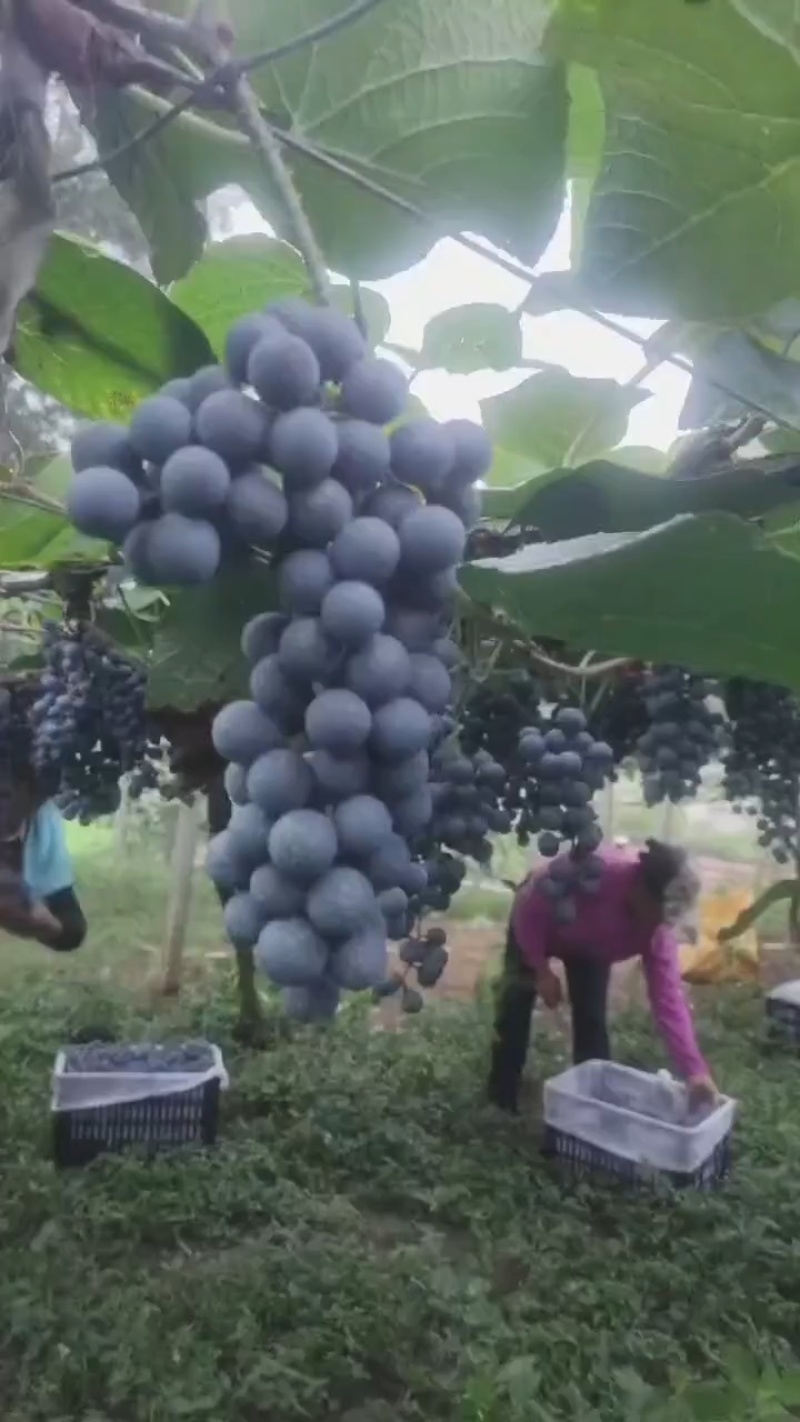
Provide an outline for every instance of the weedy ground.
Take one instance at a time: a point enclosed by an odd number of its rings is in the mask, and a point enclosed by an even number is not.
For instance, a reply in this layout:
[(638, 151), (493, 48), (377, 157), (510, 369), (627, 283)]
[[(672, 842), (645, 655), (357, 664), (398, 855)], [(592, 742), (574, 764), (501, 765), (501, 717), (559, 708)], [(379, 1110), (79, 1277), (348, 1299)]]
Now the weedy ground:
[[(637, 1198), (608, 1185), (567, 1186), (538, 1155), (534, 1111), (513, 1123), (498, 1120), (481, 1105), (490, 1024), (485, 1003), (432, 1007), (401, 1032), (375, 1032), (360, 1005), (349, 1009), (330, 1032), (280, 1040), (262, 1054), (244, 1054), (231, 1042), (232, 984), (224, 966), (194, 976), (185, 1000), (155, 1013), (135, 987), (160, 932), (166, 877), (157, 855), (132, 855), (113, 869), (104, 850), (78, 863), (94, 933), (92, 944), (65, 964), (36, 949), (3, 943), (0, 961), (0, 1414), (6, 1422), (323, 1422), (632, 1422), (636, 1419), (765, 1418), (800, 1415), (797, 1363), (800, 1345), (800, 1061), (762, 1050), (760, 999), (748, 990), (715, 990), (697, 999), (704, 1043), (722, 1084), (742, 1102), (734, 1181), (717, 1197), (657, 1193)], [(204, 1155), (108, 1160), (86, 1171), (59, 1175), (49, 1163), (49, 1077), (57, 1045), (90, 1026), (126, 1035), (208, 1035), (222, 1044), (232, 1075), (217, 1151)], [(618, 1046), (630, 1057), (661, 1062), (645, 1021), (635, 1016), (617, 1023)], [(195, 915), (194, 940), (219, 947), (216, 907), (202, 892)], [(563, 1043), (542, 1029), (537, 1040), (536, 1071), (545, 1076), (563, 1060)]]

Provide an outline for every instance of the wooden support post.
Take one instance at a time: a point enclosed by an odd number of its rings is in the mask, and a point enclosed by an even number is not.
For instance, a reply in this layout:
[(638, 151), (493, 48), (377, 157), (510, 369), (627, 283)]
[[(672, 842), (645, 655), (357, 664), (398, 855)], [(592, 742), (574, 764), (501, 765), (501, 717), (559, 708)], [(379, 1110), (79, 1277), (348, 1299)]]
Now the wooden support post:
[(178, 995), (182, 984), (183, 959), (191, 904), (192, 885), (200, 824), (201, 798), (195, 795), (190, 801), (180, 802), (170, 866), (171, 888), (166, 927), (163, 962), (163, 979), (162, 990), (165, 995)]

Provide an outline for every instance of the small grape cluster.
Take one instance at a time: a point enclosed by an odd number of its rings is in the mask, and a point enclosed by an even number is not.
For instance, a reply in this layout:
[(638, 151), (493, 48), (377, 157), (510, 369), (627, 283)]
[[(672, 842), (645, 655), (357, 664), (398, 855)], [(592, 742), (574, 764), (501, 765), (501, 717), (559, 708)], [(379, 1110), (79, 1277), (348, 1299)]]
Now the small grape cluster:
[[(446, 931), (438, 925), (430, 928), (422, 935), (409, 937), (399, 946), (398, 955), (402, 967), (391, 971), (374, 990), (374, 1000), (380, 1001), (399, 992), (402, 1009), (407, 1013), (418, 1013), (424, 1005), (424, 999), (419, 989), (432, 989), (439, 983), (447, 967), (449, 955), (446, 945)], [(418, 985), (417, 989), (408, 981), (412, 970)]]
[(538, 723), (543, 697), (543, 691), (539, 680), (529, 672), (521, 670), (502, 676), (497, 675), (489, 677), (469, 692), (461, 716), (461, 742), (467, 754), (481, 749), (489, 753), (493, 759), (511, 770), (521, 731)]
[(729, 743), (724, 756), (724, 790), (734, 808), (755, 817), (759, 844), (770, 851), (777, 862), (783, 865), (796, 862), (798, 852), (798, 815), (800, 811), (800, 707), (795, 697), (785, 689), (744, 679), (734, 679), (726, 687), (725, 702), (729, 720)]
[(523, 730), (519, 740), (519, 758), (524, 768), (521, 799), (522, 808), (517, 823), (517, 838), (524, 846), (535, 833), (539, 854), (553, 860), (566, 844), (578, 854), (588, 854), (597, 849), (602, 839), (602, 831), (592, 801), (594, 795), (612, 775), (614, 764), (613, 750), (606, 742), (596, 740), (581, 708), (569, 705), (556, 706), (537, 726)]
[(43, 629), (44, 670), (40, 682), (40, 692), (31, 709), (32, 733), (31, 762), (42, 787), (53, 797), (67, 818), (78, 818), (84, 823), (100, 815), (113, 813), (120, 803), (120, 776), (138, 766), (149, 750), (146, 711), (146, 674), (88, 625), (80, 623), (67, 627), (49, 622)]
[(64, 1070), (66, 1074), (109, 1074), (126, 1073), (159, 1074), (204, 1073), (212, 1068), (216, 1061), (214, 1050), (206, 1041), (161, 1044), (155, 1043), (118, 1044), (98, 1041), (69, 1046), (64, 1052)]
[(621, 670), (603, 692), (591, 715), (591, 730), (596, 737), (611, 746), (616, 767), (634, 759), (640, 739), (651, 727), (645, 700), (645, 668), (638, 663)]
[(552, 901), (554, 916), (559, 923), (568, 924), (575, 920), (578, 910), (578, 900), (581, 894), (596, 894), (601, 886), (605, 868), (603, 858), (597, 854), (573, 849), (565, 854), (561, 854), (550, 862), (539, 880), (539, 889)]
[(242, 647), (249, 664), (251, 699), (224, 707), (213, 723), (214, 748), (228, 764), (225, 781), (234, 807), (228, 828), (209, 845), (208, 870), (220, 890), (231, 895), (225, 909), (227, 932), (236, 948), (254, 947), (259, 966), (284, 993), (288, 1012), (308, 1020), (326, 1020), (336, 1012), (341, 990), (374, 989), (387, 980), (387, 940), (406, 937), (414, 917), (412, 902), (427, 888), (427, 868), (417, 847), (433, 816), (429, 752), (448, 728), (456, 647), (447, 636), (468, 529), (480, 512), (475, 483), (490, 467), (491, 447), (483, 429), (466, 421), (408, 420), (386, 430), (406, 413), (407, 382), (395, 365), (369, 354), (357, 325), (338, 313), (292, 300), (236, 323), (227, 342), (227, 379), (255, 388), (265, 420), (265, 452), (275, 476), (262, 474), (285, 502), (286, 516), (273, 557), (281, 611), (260, 613), (243, 631)]
[(480, 864), (488, 864), (492, 853), (490, 833), (509, 833), (511, 828), (511, 818), (503, 807), (502, 800), (507, 778), (505, 768), (482, 748), (471, 755), (464, 753), (457, 744), (449, 741), (435, 753), (432, 762), (432, 780), (433, 816), (428, 830), (433, 843), (454, 851), (458, 855), (472, 858)]
[(721, 744), (724, 717), (709, 707), (708, 700), (715, 692), (715, 683), (677, 666), (665, 665), (651, 668), (644, 676), (643, 693), (649, 726), (637, 741), (637, 757), (643, 776), (643, 793), (646, 805), (652, 806), (666, 800), (676, 803), (694, 794), (700, 786), (702, 768), (711, 761)]

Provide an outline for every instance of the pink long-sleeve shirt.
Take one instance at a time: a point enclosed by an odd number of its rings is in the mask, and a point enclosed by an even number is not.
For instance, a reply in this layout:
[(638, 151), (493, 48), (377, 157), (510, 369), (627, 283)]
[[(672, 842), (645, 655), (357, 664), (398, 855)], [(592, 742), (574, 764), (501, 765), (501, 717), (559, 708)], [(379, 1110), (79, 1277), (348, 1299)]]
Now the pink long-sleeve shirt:
[(592, 894), (577, 890), (577, 917), (566, 926), (555, 919), (553, 900), (538, 885), (545, 870), (536, 873), (517, 894), (512, 917), (515, 935), (526, 964), (535, 970), (545, 965), (549, 958), (563, 959), (574, 954), (611, 964), (641, 956), (652, 1013), (676, 1070), (684, 1077), (707, 1074), (708, 1069), (697, 1043), (692, 1015), (680, 975), (677, 936), (663, 924), (650, 934), (635, 924), (625, 906), (639, 856), (629, 851), (607, 850), (602, 853), (605, 867), (598, 891)]

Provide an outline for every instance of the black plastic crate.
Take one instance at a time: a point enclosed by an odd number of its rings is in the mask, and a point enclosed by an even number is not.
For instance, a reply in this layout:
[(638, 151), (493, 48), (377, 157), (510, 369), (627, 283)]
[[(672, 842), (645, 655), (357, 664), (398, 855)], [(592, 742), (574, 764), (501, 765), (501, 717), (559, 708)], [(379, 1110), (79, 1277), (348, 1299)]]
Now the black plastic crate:
[(800, 1006), (789, 1001), (768, 995), (766, 1002), (767, 1035), (769, 1042), (800, 1049)]
[(645, 1167), (635, 1162), (590, 1144), (553, 1126), (545, 1125), (543, 1133), (542, 1150), (546, 1158), (555, 1160), (575, 1177), (599, 1174), (613, 1177), (636, 1189), (650, 1188), (657, 1182), (669, 1183), (676, 1187), (708, 1191), (718, 1188), (729, 1178), (732, 1166), (732, 1137), (731, 1132), (720, 1141), (707, 1161), (697, 1171), (687, 1173), (662, 1171)]
[[(56, 1165), (60, 1168), (85, 1166), (102, 1154), (117, 1153), (130, 1148), (138, 1148), (149, 1154), (181, 1147), (211, 1147), (217, 1139), (221, 1079), (217, 1076), (210, 1079), (200, 1079), (197, 1085), (165, 1094), (155, 1094), (132, 1101), (85, 1106), (53, 1106), (53, 1152)], [(221, 1057), (215, 1052), (220, 1068), (224, 1073)], [(72, 1077), (79, 1080), (82, 1072), (76, 1071)], [(88, 1075), (103, 1074), (95, 1068)]]

